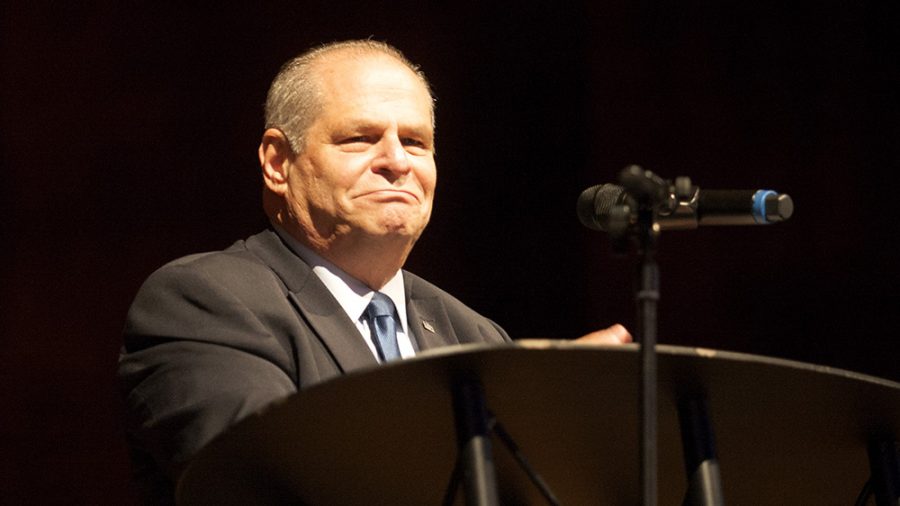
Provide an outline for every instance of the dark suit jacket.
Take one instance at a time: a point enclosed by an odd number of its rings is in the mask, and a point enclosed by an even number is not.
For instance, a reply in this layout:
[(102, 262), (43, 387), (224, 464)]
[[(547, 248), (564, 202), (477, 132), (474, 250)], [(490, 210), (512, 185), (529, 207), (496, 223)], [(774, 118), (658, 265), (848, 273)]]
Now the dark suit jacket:
[[(119, 367), (128, 413), (128, 437), (137, 479), (151, 502), (171, 502), (171, 489), (185, 463), (210, 440), (243, 417), (308, 386), (348, 372), (378, 365), (353, 323), (317, 276), (272, 230), (267, 230), (220, 252), (193, 255), (171, 262), (151, 275), (140, 290), (128, 314), (124, 347)], [(422, 350), (464, 343), (502, 343), (510, 340), (505, 331), (432, 284), (404, 271), (408, 324), (414, 347)]]

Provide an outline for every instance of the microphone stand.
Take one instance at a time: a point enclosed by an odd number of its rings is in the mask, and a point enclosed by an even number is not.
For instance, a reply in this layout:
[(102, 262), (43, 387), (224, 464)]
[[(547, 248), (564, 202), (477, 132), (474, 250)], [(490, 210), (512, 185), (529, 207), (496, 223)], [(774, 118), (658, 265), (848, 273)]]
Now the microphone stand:
[(638, 210), (638, 232), (640, 263), (635, 297), (638, 310), (638, 340), (640, 344), (641, 376), (640, 384), (641, 436), (641, 470), (642, 504), (646, 506), (655, 506), (657, 502), (657, 396), (657, 364), (656, 347), (658, 323), (657, 318), (657, 305), (660, 297), (659, 282), (659, 269), (655, 259), (656, 247), (656, 235), (652, 210)]
[[(636, 238), (640, 262), (635, 285), (635, 297), (638, 313), (637, 340), (640, 346), (640, 391), (641, 473), (642, 505), (656, 506), (658, 502), (658, 459), (657, 450), (658, 428), (658, 397), (656, 344), (658, 327), (657, 308), (660, 297), (660, 273), (656, 260), (657, 244), (660, 228), (657, 221), (662, 208), (670, 213), (677, 210), (679, 203), (670, 198), (673, 188), (677, 199), (684, 199), (696, 192), (688, 178), (678, 178), (673, 186), (653, 173), (631, 164), (620, 173), (620, 182), (631, 198), (611, 210), (609, 230), (619, 250), (624, 249), (624, 240), (629, 236)], [(714, 446), (714, 436), (705, 408), (703, 397), (686, 397), (679, 411), (682, 428), (682, 440), (685, 450), (689, 488), (683, 504), (694, 506), (719, 506), (723, 503)]]
[(641, 475), (642, 501), (643, 506), (656, 506), (658, 502), (657, 475), (657, 434), (658, 404), (656, 343), (657, 339), (657, 307), (660, 296), (660, 276), (656, 256), (659, 227), (656, 222), (658, 207), (668, 196), (668, 184), (656, 175), (635, 165), (625, 167), (620, 176), (621, 185), (636, 199), (637, 223), (630, 223), (632, 214), (630, 209), (620, 209), (615, 214), (617, 223), (611, 227), (612, 234), (620, 239), (630, 232), (636, 236), (640, 263), (637, 274), (635, 298), (638, 312), (637, 340), (640, 346), (641, 367), (640, 390)]

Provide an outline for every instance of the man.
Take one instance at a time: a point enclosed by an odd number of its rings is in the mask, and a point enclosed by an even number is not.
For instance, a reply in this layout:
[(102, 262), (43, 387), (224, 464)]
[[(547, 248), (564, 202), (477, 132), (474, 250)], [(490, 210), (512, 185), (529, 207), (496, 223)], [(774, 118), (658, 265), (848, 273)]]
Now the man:
[[(367, 40), (337, 43), (314, 49), (287, 63), (272, 84), (266, 104), (266, 127), (259, 150), (264, 187), (262, 204), (274, 227), (219, 252), (194, 255), (171, 262), (153, 274), (140, 290), (128, 315), (120, 373), (125, 389), (129, 420), (128, 436), (139, 482), (150, 502), (171, 502), (172, 487), (187, 461), (208, 442), (244, 416), (317, 382), (428, 349), (471, 342), (503, 344), (511, 340), (504, 330), (433, 285), (400, 269), (430, 218), (436, 182), (433, 99), (426, 78), (394, 47)], [(597, 342), (624, 342), (631, 339), (626, 330), (617, 325), (586, 337)], [(383, 316), (373, 313), (375, 307), (385, 309)]]

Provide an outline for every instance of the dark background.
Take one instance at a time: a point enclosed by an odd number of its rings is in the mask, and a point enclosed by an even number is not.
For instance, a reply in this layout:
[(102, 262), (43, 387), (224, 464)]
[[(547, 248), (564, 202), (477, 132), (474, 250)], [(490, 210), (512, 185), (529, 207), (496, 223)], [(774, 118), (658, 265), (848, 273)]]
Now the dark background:
[(0, 344), (0, 495), (5, 503), (128, 504), (132, 502), (114, 373), (124, 315), (142, 280), (162, 263), (187, 253), (223, 248), (264, 227), (256, 152), (266, 89), (281, 63), (317, 42), (370, 36), (396, 44), (429, 75), (437, 95), (439, 184), (435, 215), (407, 266), (496, 320), (517, 337), (569, 338), (619, 320), (634, 329), (630, 259), (611, 257), (608, 237), (581, 227), (574, 215), (575, 198), (586, 186), (612, 181), (627, 163), (638, 163), (668, 178), (687, 174), (702, 188), (772, 188), (792, 195), (797, 209), (791, 221), (774, 227), (712, 228), (662, 235), (660, 342), (740, 351), (824, 364), (900, 380), (895, 351), (897, 314), (896, 175), (900, 137), (897, 1), (809, 2), (562, 2), (493, 6), (471, 1), (440, 7), (420, 3), (280, 2), (240, 7), (98, 1), (5, 1), (0, 9), (0, 155), (2, 159), (2, 340)]

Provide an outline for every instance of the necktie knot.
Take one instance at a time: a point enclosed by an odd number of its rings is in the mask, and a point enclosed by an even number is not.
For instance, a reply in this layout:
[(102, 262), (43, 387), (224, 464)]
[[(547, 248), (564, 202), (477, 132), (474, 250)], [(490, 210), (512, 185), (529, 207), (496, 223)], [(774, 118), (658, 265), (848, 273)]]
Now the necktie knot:
[(379, 292), (375, 292), (372, 299), (366, 309), (367, 316), (371, 319), (379, 317), (388, 316), (393, 317), (395, 307), (391, 299), (383, 293)]
[(394, 316), (395, 306), (388, 296), (380, 292), (375, 292), (371, 301), (366, 309), (365, 314), (369, 321), (373, 342), (382, 361), (388, 361), (401, 358), (397, 338), (396, 324)]

